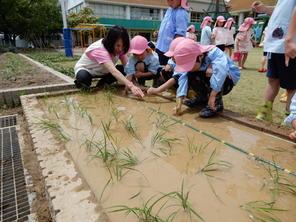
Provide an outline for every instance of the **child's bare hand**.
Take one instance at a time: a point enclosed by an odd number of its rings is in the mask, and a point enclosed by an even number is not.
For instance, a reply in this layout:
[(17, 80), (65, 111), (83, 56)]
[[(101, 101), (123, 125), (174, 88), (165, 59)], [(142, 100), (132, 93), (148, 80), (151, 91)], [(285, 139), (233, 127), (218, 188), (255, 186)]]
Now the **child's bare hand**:
[(138, 71), (133, 75), (137, 78), (143, 77), (142, 76), (143, 73), (139, 71)]
[(174, 107), (173, 110), (173, 115), (176, 116), (180, 116), (181, 114), (181, 109), (177, 107)]
[(290, 59), (294, 59), (296, 56), (296, 45), (294, 41), (285, 41), (285, 64), (288, 68), (289, 62)]
[(147, 95), (151, 95), (156, 94), (155, 90), (157, 90), (155, 88), (151, 87), (147, 90)]
[(296, 140), (296, 131), (295, 131), (291, 133), (290, 133), (289, 137), (293, 140)]
[(216, 111), (217, 107), (216, 109), (215, 104), (216, 97), (214, 96), (210, 96), (209, 98), (208, 105), (212, 110)]
[(265, 13), (265, 5), (260, 1), (256, 1), (254, 2), (253, 2), (251, 6), (252, 10), (256, 12), (257, 13)]

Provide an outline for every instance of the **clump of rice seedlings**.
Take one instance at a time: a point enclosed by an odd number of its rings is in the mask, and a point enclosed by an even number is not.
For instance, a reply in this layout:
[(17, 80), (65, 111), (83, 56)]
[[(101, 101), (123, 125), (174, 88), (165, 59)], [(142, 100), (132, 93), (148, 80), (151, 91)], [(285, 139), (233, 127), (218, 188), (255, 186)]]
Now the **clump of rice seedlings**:
[(172, 144), (179, 140), (178, 138), (172, 138), (166, 137), (166, 132), (156, 131), (156, 133), (154, 133), (151, 139), (151, 147), (155, 147), (155, 145), (159, 143), (161, 144), (165, 144), (169, 146), (170, 148)]
[(169, 128), (172, 126), (176, 124), (176, 122), (171, 121), (169, 118), (164, 115), (159, 115), (156, 119), (156, 121), (154, 123), (157, 129), (160, 129), (165, 131), (169, 131)]
[(88, 112), (86, 108), (80, 106), (78, 102), (76, 102), (73, 100), (71, 100), (71, 105), (70, 105), (73, 109), (81, 118), (85, 118), (89, 121), (92, 126), (93, 124), (93, 120), (91, 116)]
[(211, 177), (215, 177), (210, 173), (220, 171), (222, 167), (223, 168), (228, 168), (232, 167), (232, 164), (230, 162), (222, 160), (215, 161), (214, 159), (216, 154), (216, 149), (214, 149), (214, 150), (211, 154), (206, 164), (202, 168), (197, 171), (197, 173), (201, 173), (205, 175)]
[(111, 90), (107, 90), (109, 89), (105, 90), (104, 94), (107, 101), (109, 105), (113, 104), (114, 102), (114, 95)]
[[(162, 219), (159, 215), (161, 211), (165, 206), (167, 202), (163, 203), (162, 200), (168, 196), (172, 194), (171, 193), (164, 195), (156, 199), (155, 200), (155, 196), (150, 197), (149, 199), (140, 206), (131, 207), (124, 205), (119, 205), (111, 207), (109, 208), (115, 208), (114, 210), (110, 211), (111, 213), (120, 212), (124, 212), (126, 215), (133, 214), (136, 216), (139, 222), (166, 222), (170, 220), (168, 220)], [(162, 205), (157, 209), (155, 208), (159, 205)]]
[(209, 142), (205, 144), (197, 145), (195, 142), (193, 137), (191, 138), (187, 137), (187, 146), (189, 153), (193, 155), (192, 158), (194, 155), (198, 155), (202, 153), (207, 149), (209, 145), (212, 141)]
[(249, 217), (252, 221), (261, 222), (281, 222), (281, 220), (277, 218), (274, 214), (276, 212), (283, 212), (288, 211), (284, 209), (274, 208), (274, 202), (256, 201), (251, 201), (249, 202), (244, 204), (240, 206), (240, 207), (248, 212), (249, 216)]
[[(181, 208), (182, 206), (182, 210), (186, 212), (189, 216), (191, 221), (192, 221), (192, 217), (193, 215), (199, 219), (199, 220), (204, 221), (205, 221), (197, 211), (193, 209), (189, 201), (189, 191), (185, 192), (184, 187), (184, 181), (183, 179), (180, 191), (172, 192), (174, 199), (178, 200), (180, 203)], [(173, 218), (174, 217), (178, 214), (179, 210), (178, 210), (174, 212), (171, 217)], [(172, 205), (175, 206), (177, 205)]]
[(141, 141), (140, 137), (137, 133), (137, 131), (136, 133), (137, 128), (134, 122), (133, 121), (133, 116), (130, 115), (126, 121), (124, 120), (122, 120), (122, 124), (123, 124), (125, 129), (130, 135), (136, 139), (136, 140)]
[(38, 125), (40, 129), (44, 131), (44, 132), (51, 131), (55, 132), (57, 134), (58, 138), (64, 141), (68, 141), (70, 140), (69, 136), (64, 133), (60, 125), (46, 120), (39, 120), (41, 121), (35, 124)]
[(112, 106), (111, 111), (112, 115), (117, 123), (118, 123), (119, 118), (121, 113), (121, 111), (116, 108), (117, 107)]
[(296, 185), (291, 182), (284, 174), (281, 174), (277, 168), (273, 168), (269, 167), (267, 168), (265, 168), (270, 178), (271, 179), (267, 182), (269, 191), (271, 192), (271, 197), (273, 201), (276, 201), (280, 194), (285, 193), (291, 194), (295, 196), (296, 196)]

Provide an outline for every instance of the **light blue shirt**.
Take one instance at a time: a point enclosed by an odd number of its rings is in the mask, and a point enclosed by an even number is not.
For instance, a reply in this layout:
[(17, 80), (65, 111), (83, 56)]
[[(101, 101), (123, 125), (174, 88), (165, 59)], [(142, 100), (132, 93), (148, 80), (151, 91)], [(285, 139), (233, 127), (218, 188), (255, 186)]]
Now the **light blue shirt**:
[(185, 9), (181, 8), (169, 8), (166, 12), (166, 13), (161, 23), (158, 35), (157, 46), (156, 46), (160, 51), (165, 53), (169, 50), (169, 46), (172, 41), (175, 37), (175, 35), (180, 35), (184, 37), (185, 37), (189, 19), (189, 15), (187, 11)]
[[(293, 11), (296, 6), (296, 0), (278, 0), (278, 2), (273, 12), (268, 24), (268, 28), (266, 36), (266, 40), (264, 43), (264, 51), (267, 52), (284, 54), (285, 53), (284, 48), (284, 42), (287, 31), (289, 26)], [(274, 31), (277, 29), (279, 32)], [(276, 33), (278, 37), (272, 35), (276, 35)], [(296, 39), (293, 40), (296, 42)]]
[(200, 70), (206, 70), (210, 64), (212, 67), (213, 73), (210, 79), (210, 87), (214, 90), (220, 92), (227, 76), (230, 76), (234, 84), (236, 84), (240, 78), (240, 71), (239, 69), (234, 63), (229, 56), (224, 53), (223, 51), (216, 47), (211, 50), (210, 50), (205, 58), (205, 60), (200, 68)]
[(201, 37), (200, 44), (203, 45), (211, 45), (211, 33), (212, 35), (211, 27), (209, 26), (207, 26), (203, 28), (201, 33)]
[(178, 76), (178, 86), (177, 93), (176, 97), (178, 98), (180, 97), (187, 96), (188, 88), (188, 73), (186, 72), (177, 72), (176, 69), (176, 64), (171, 57), (168, 61), (167, 65), (169, 65), (173, 71), (173, 77), (176, 76)]
[(292, 125), (292, 121), (296, 119), (296, 94), (294, 94), (294, 96), (292, 98), (290, 108), (290, 115), (283, 121), (290, 126)]
[[(147, 53), (147, 54), (144, 60), (142, 60), (146, 65), (148, 68), (148, 72), (150, 72), (154, 74), (157, 74), (157, 71), (160, 66), (159, 61), (153, 54)], [(124, 70), (127, 75), (134, 75), (136, 71), (135, 68), (135, 64), (140, 60), (138, 60), (133, 56), (131, 56), (128, 61), (127, 65), (125, 66)]]

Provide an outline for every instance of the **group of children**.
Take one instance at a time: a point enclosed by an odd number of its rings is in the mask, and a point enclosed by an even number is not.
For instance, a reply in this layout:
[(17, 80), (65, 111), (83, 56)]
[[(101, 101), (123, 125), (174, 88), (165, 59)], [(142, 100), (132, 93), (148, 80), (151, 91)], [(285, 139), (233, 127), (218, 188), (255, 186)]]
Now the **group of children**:
[[(75, 83), (77, 87), (90, 86), (89, 81), (96, 76), (102, 77), (98, 85), (103, 85), (100, 83), (111, 83), (117, 80), (125, 84), (127, 90), (131, 90), (133, 94), (140, 97), (144, 97), (143, 90), (145, 85), (145, 81), (150, 79), (157, 80), (161, 80), (162, 84), (158, 85), (160, 81), (154, 81), (153, 87), (146, 89), (148, 95), (157, 94), (173, 86), (177, 87), (176, 96), (176, 105), (172, 113), (178, 115), (182, 114), (181, 104), (191, 107), (202, 104), (206, 106), (200, 111), (199, 115), (205, 118), (213, 116), (224, 109), (222, 97), (230, 92), (240, 77), (240, 69), (243, 69), (249, 51), (252, 47), (253, 25), (257, 23), (253, 18), (249, 17), (245, 19), (243, 24), (239, 28), (235, 40), (234, 37), (235, 30), (234, 25), (234, 21), (231, 17), (227, 20), (222, 16), (218, 16), (213, 31), (210, 27), (213, 21), (211, 17), (205, 17), (201, 25), (202, 31), (200, 44), (196, 42), (196, 37), (194, 34), (195, 28), (190, 25), (187, 29), (188, 15), (189, 17), (187, 0), (167, 0), (169, 7), (161, 23), (158, 35), (155, 52), (152, 47), (144, 37), (140, 36), (135, 36), (129, 43), (126, 39), (127, 31), (121, 27), (116, 27), (116, 32), (111, 29), (105, 38), (94, 43), (87, 49), (85, 53), (75, 66), (76, 79)], [(242, 54), (238, 67), (228, 55), (224, 53), (225, 48), (231, 49), (234, 47), (236, 53)], [(195, 90), (196, 98), (184, 100), (188, 94), (189, 89)], [(119, 58), (123, 66), (114, 66)], [(128, 51), (132, 55), (128, 58), (126, 54)], [(229, 52), (231, 56), (231, 50)]]

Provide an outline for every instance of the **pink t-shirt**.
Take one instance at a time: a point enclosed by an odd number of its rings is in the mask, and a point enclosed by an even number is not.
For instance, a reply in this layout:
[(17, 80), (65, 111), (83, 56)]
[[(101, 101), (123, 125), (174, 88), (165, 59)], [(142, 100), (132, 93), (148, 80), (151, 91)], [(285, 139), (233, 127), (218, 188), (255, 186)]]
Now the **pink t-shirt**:
[[(104, 48), (96, 48), (86, 53), (87, 56), (93, 61), (95, 61), (99, 63), (100, 64), (112, 61), (112, 58), (109, 52)], [(127, 55), (122, 53), (119, 57), (119, 59), (124, 63), (125, 61), (126, 63), (128, 59)]]

